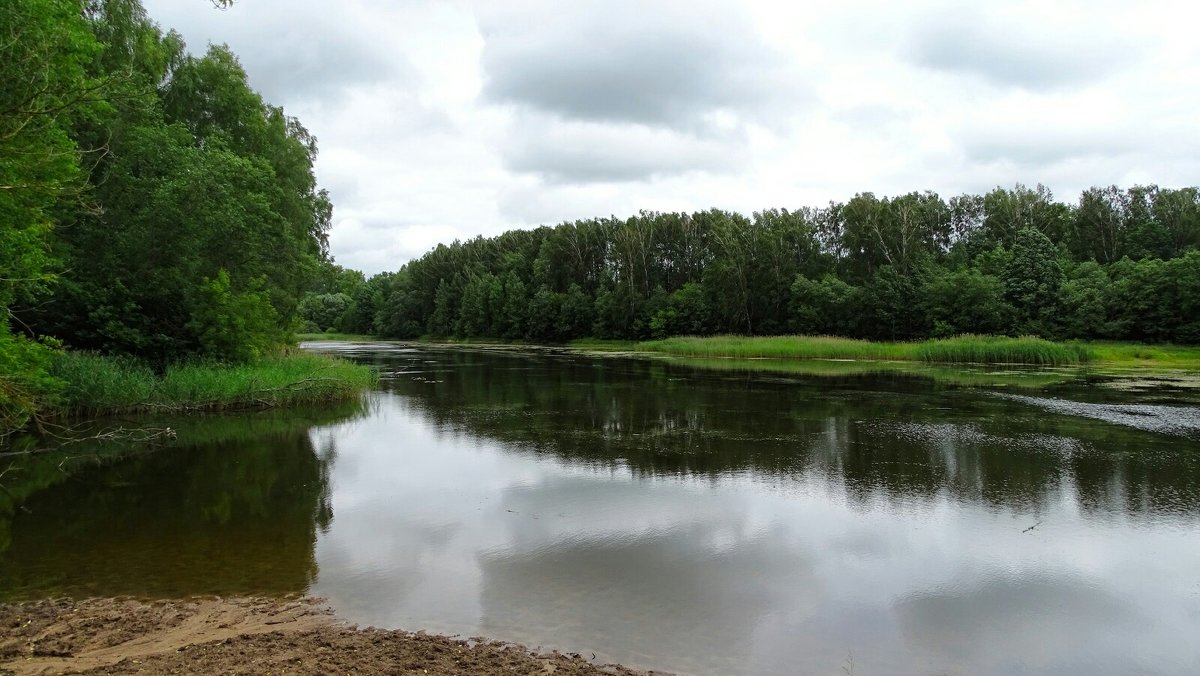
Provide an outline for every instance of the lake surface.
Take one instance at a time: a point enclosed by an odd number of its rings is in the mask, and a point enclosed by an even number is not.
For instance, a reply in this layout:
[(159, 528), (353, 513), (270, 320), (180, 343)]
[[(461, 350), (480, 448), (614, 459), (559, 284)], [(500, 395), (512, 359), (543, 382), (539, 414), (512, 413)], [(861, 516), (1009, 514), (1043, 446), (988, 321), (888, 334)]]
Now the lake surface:
[(29, 457), (0, 494), (0, 598), (64, 595), (312, 594), (327, 598), (340, 615), (359, 624), (498, 638), (644, 667), (702, 674), (1063, 674), (1194, 673), (1200, 663), (1200, 420), (1195, 391), (1167, 382), (1114, 383), (1070, 374), (1031, 373), (1032, 389), (1001, 373), (996, 387), (965, 388), (918, 372), (825, 374), (718, 371), (665, 361), (559, 353), (420, 348), (383, 344), (314, 344), (381, 367), (384, 381), (358, 405), (169, 421), (144, 418), (106, 424), (174, 427), (179, 438), (160, 449), (78, 445), (55, 454)]

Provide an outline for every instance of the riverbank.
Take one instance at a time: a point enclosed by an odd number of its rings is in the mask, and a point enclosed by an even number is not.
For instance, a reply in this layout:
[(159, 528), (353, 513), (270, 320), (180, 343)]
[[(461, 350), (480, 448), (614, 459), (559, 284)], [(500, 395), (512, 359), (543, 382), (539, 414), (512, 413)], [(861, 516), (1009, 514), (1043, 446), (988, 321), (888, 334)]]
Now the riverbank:
[(89, 353), (65, 352), (56, 356), (51, 365), (51, 375), (63, 383), (61, 394), (47, 409), (50, 415), (102, 415), (141, 412), (178, 412), (253, 409), (349, 399), (375, 385), (377, 376), (371, 369), (335, 357), (301, 352), (292, 352), (264, 358), (248, 364), (231, 364), (200, 362), (171, 365), (160, 374), (134, 358), (105, 356)]
[(80, 602), (49, 600), (0, 606), (0, 672), (21, 675), (70, 673), (93, 674), (180, 674), (203, 673), (250, 674), (328, 673), (347, 674), (505, 674), (624, 675), (649, 674), (614, 665), (595, 665), (577, 654), (535, 651), (522, 646), (476, 638), (467, 639), (345, 625), (317, 600), (215, 599), (146, 602), (127, 599), (94, 599)]

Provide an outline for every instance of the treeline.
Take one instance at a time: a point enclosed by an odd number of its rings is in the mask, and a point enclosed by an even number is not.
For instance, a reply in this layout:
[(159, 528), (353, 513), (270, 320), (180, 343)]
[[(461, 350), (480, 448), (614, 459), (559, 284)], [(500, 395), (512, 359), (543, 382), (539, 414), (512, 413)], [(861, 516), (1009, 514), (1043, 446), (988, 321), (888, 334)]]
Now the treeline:
[(1047, 189), (1020, 186), (945, 200), (931, 192), (880, 198), (868, 193), (820, 208), (762, 211), (749, 216), (715, 210), (693, 213), (642, 213), (627, 219), (594, 219), (442, 245), (393, 273), (350, 280), (308, 300), (312, 307), (340, 308), (320, 320), (343, 331), (397, 337), (484, 337), (556, 342), (579, 337), (638, 339), (684, 334), (827, 334), (886, 341), (976, 333), (1188, 343), (1200, 342), (1200, 192), (1195, 188), (1092, 188), (1072, 204), (1055, 201)]
[(51, 350), (58, 346), (136, 356), (158, 367), (197, 355), (227, 361), (248, 361), (291, 339), (299, 300), (327, 264), (326, 239), (332, 207), (313, 176), (316, 141), (299, 122), (252, 90), (236, 57), (225, 46), (211, 46), (203, 56), (190, 56), (179, 33), (162, 31), (146, 14), (139, 0), (5, 0), (0, 11), (0, 195), (0, 423), (13, 423), (57, 386), (46, 370)]

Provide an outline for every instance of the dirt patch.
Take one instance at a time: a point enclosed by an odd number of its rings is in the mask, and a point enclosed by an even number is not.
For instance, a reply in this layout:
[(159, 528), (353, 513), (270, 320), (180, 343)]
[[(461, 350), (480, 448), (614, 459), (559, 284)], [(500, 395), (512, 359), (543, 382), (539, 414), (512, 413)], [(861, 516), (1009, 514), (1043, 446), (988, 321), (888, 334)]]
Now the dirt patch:
[(596, 665), (575, 654), (537, 653), (520, 646), (481, 639), (464, 640), (432, 635), (342, 625), (318, 600), (218, 599), (148, 602), (125, 599), (96, 599), (85, 601), (44, 601), (0, 606), (0, 674), (311, 674), (560, 674), (566, 676), (585, 674), (646, 674), (614, 665)]

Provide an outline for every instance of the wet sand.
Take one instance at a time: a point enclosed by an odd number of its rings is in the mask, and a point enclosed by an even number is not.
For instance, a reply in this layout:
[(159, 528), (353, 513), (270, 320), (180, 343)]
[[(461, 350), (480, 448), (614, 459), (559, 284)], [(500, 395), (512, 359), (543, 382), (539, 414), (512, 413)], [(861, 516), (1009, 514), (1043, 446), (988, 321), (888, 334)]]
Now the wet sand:
[(350, 626), (340, 621), (318, 599), (283, 600), (250, 598), (214, 599), (145, 602), (130, 599), (48, 600), (16, 604), (0, 604), (0, 674), (344, 674), (652, 674), (614, 665), (595, 665), (579, 654), (541, 653), (521, 646), (476, 638), (469, 639)]

